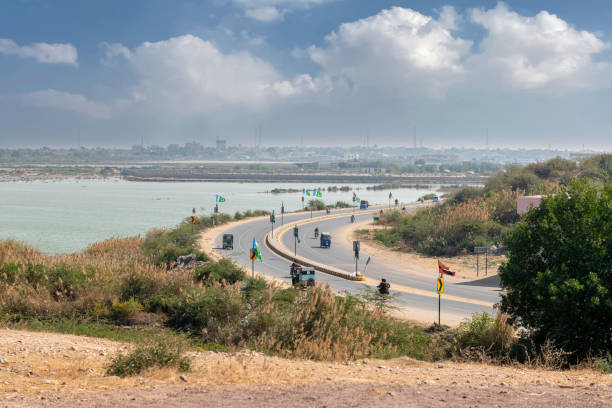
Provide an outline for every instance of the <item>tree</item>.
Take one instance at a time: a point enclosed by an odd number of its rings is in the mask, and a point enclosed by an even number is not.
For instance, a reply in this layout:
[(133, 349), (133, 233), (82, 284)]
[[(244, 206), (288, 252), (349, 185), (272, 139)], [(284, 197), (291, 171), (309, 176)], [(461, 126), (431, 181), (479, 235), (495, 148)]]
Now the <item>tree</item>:
[(536, 344), (542, 344), (548, 339), (572, 354), (576, 360), (592, 355), (603, 354), (612, 349), (612, 183), (608, 183), (600, 192), (585, 181), (572, 180), (569, 189), (562, 188), (558, 194), (543, 198), (541, 205), (528, 212), (506, 238), (506, 245), (509, 251), (508, 260), (500, 269), (501, 283), (507, 292), (502, 296), (501, 309), (526, 329)]

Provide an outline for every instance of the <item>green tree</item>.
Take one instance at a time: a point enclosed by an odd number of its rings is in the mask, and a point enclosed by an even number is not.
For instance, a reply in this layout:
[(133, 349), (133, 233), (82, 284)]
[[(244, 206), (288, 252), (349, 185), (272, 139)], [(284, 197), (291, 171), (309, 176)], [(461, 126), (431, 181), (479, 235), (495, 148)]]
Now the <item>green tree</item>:
[(502, 298), (501, 308), (527, 329), (531, 338), (540, 345), (549, 339), (572, 354), (576, 360), (595, 354), (604, 354), (612, 348), (612, 183), (608, 183), (600, 192), (585, 181), (572, 180), (569, 188), (563, 188), (557, 195), (545, 197), (539, 207), (528, 212), (507, 237), (506, 244), (509, 252), (508, 260), (500, 269), (501, 282), (506, 291)]

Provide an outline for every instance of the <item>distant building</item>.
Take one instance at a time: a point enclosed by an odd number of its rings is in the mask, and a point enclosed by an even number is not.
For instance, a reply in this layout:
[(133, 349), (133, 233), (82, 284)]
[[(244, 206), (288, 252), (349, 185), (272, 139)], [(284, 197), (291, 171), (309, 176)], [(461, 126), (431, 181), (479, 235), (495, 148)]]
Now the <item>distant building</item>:
[(221, 151), (226, 149), (226, 140), (222, 139), (217, 139), (216, 142), (216, 149), (217, 151)]
[(576, 161), (577, 161), (598, 155), (602, 154), (604, 153), (598, 152), (572, 152), (574, 153), (570, 153), (570, 159)]
[(517, 214), (521, 215), (527, 212), (532, 208), (536, 208), (540, 205), (542, 197), (540, 194), (535, 196), (525, 196), (517, 198)]

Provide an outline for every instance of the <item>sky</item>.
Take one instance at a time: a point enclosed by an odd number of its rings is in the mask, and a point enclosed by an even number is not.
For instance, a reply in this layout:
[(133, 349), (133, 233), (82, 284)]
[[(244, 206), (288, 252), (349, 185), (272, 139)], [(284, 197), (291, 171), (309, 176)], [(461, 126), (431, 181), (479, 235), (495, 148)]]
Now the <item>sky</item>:
[(17, 147), (126, 146), (196, 142), (211, 146), (218, 137), (231, 144), (255, 145), (260, 128), (262, 145), (361, 145), (364, 141), (383, 146), (413, 146), (415, 133), (418, 145), (436, 148), (453, 146), (485, 147), (487, 136), (490, 147), (612, 150), (612, 8), (607, 0), (576, 1), (546, 0), (487, 1), (387, 0), (104, 0), (0, 0), (0, 148)]

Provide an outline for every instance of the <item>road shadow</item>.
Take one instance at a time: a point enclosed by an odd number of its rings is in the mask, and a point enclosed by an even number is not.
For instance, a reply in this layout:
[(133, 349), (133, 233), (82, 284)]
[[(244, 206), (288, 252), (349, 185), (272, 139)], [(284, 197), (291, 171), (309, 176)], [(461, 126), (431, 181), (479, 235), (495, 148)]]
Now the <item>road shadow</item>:
[(499, 275), (492, 275), (492, 276), (470, 281), (457, 283), (457, 285), (473, 286), (488, 287), (492, 287), (501, 288), (501, 284)]

